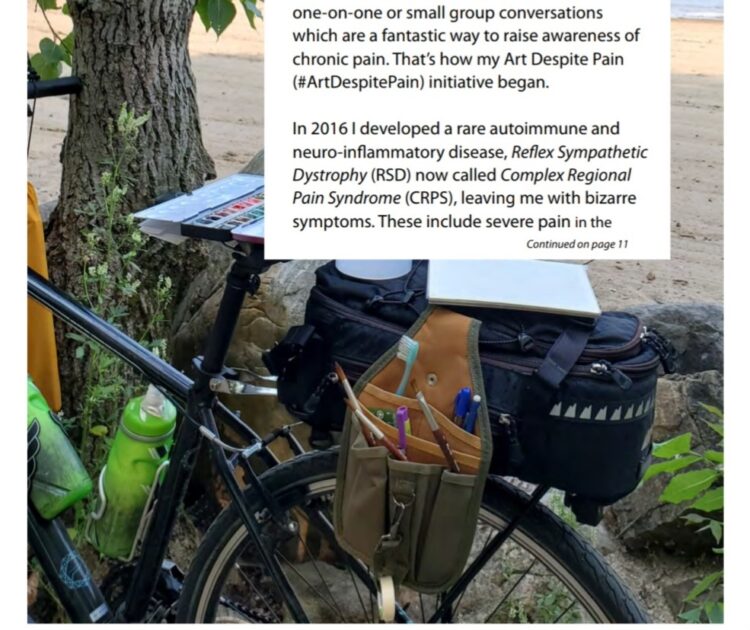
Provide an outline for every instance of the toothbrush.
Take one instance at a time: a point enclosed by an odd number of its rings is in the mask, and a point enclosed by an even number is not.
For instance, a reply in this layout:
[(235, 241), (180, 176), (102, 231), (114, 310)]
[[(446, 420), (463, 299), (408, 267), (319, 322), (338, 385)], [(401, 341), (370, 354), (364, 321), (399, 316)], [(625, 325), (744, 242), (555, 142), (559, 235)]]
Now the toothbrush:
[(403, 375), (399, 385), (396, 391), (397, 395), (403, 396), (410, 378), (411, 372), (416, 361), (419, 350), (419, 342), (407, 336), (402, 336), (399, 342), (397, 353), (397, 358), (405, 362), (405, 366)]

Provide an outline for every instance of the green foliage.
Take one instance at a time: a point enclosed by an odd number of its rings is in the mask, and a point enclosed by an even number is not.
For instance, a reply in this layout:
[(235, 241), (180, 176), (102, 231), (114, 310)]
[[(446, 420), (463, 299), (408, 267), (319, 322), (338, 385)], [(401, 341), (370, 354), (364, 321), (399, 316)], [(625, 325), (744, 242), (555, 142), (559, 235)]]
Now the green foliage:
[[(123, 104), (117, 119), (109, 124), (108, 157), (103, 165), (95, 200), (77, 212), (85, 225), (81, 236), (85, 246), (82, 256), (82, 290), (81, 301), (99, 315), (139, 339), (140, 343), (158, 354), (163, 354), (166, 347), (167, 322), (164, 316), (172, 297), (170, 277), (160, 275), (154, 286), (143, 285), (143, 275), (138, 264), (138, 255), (145, 245), (145, 240), (130, 214), (123, 211), (123, 201), (132, 183), (126, 175), (128, 164), (137, 155), (136, 141), (141, 129), (149, 120), (149, 114), (138, 116)], [(69, 337), (78, 343), (75, 354), (83, 369), (83, 404), (75, 419), (78, 429), (78, 447), (82, 460), (94, 478), (103, 465), (124, 404), (143, 388), (140, 379), (117, 358), (92, 341), (77, 333), (70, 333)], [(78, 516), (79, 525), (83, 518), (83, 509)], [(135, 331), (131, 320), (138, 323)], [(143, 326), (143, 314), (147, 322)]]
[[(717, 545), (713, 553), (723, 555), (724, 461), (723, 445), (724, 429), (722, 411), (713, 406), (700, 405), (718, 421), (705, 423), (722, 439), (719, 450), (706, 450), (703, 454), (692, 451), (692, 434), (686, 433), (654, 446), (653, 453), (655, 458), (663, 460), (655, 463), (645, 472), (644, 481), (660, 474), (668, 474), (670, 479), (660, 497), (661, 502), (676, 504), (688, 503), (687, 508), (699, 512), (689, 512), (682, 517), (687, 522), (697, 527), (696, 532), (709, 532)], [(723, 584), (724, 572), (722, 570), (710, 574), (699, 580), (684, 599), (687, 609), (680, 613), (679, 618), (686, 623), (723, 623)], [(689, 467), (693, 469), (677, 474), (681, 470)]]
[[(74, 36), (73, 31), (64, 36), (57, 33), (47, 18), (46, 11), (59, 10), (65, 15), (70, 15), (67, 3), (58, 6), (57, 0), (36, 0), (37, 8), (43, 12), (53, 38), (44, 38), (40, 43), (40, 50), (31, 57), (31, 63), (33, 67), (43, 80), (58, 78), (62, 74), (63, 65), (72, 66), (72, 59), (74, 47)], [(246, 16), (252, 29), (256, 27), (255, 22), (256, 18), (263, 18), (258, 6), (258, 0), (197, 0), (195, 10), (207, 32), (213, 29), (218, 38), (235, 19), (238, 5)]]
[(686, 433), (675, 437), (665, 442), (654, 445), (652, 453), (655, 458), (666, 459), (689, 452), (692, 440), (692, 434)]
[(679, 474), (672, 478), (665, 489), (660, 498), (663, 502), (678, 504), (695, 498), (705, 490), (709, 488), (718, 477), (719, 473), (715, 470), (703, 469)]
[(240, 6), (244, 12), (252, 28), (255, 28), (255, 19), (263, 17), (257, 5), (258, 0), (198, 0), (196, 4), (196, 12), (201, 20), (206, 30), (213, 30), (217, 35), (217, 37), (221, 35), (232, 22), (237, 15), (236, 3)]

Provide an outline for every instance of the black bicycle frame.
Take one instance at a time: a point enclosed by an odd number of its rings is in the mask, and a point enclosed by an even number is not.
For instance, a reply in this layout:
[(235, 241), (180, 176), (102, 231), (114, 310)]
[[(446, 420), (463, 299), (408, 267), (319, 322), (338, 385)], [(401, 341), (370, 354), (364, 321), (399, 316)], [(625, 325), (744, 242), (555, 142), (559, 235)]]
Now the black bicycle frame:
[[(47, 307), (61, 320), (101, 345), (140, 373), (169, 397), (178, 401), (186, 413), (177, 430), (164, 482), (160, 486), (156, 498), (158, 507), (146, 533), (123, 606), (116, 612), (115, 620), (135, 622), (143, 619), (156, 586), (179, 505), (182, 503), (205, 431), (210, 436), (218, 435), (215, 417), (242, 436), (258, 457), (269, 467), (279, 462), (266, 447), (261, 437), (218, 401), (211, 387), (212, 380), (222, 376), (224, 362), (245, 295), (257, 289), (258, 275), (265, 265), (261, 248), (246, 254), (237, 254), (230, 272), (216, 319), (208, 338), (204, 359), (194, 361), (195, 381), (154, 355), (139, 344), (58, 289), (32, 270), (28, 269), (28, 293), (31, 298)], [(108, 621), (111, 615), (95, 585), (88, 581), (85, 588), (69, 588), (59, 574), (62, 558), (70, 556), (69, 563), (85, 572), (85, 566), (57, 521), (46, 522), (29, 510), (29, 539), (72, 620), (77, 622)], [(210, 440), (215, 464), (269, 574), (296, 622), (308, 622), (307, 618), (285, 574), (273, 558), (270, 545), (264, 544), (261, 519), (273, 518), (280, 527), (291, 526), (250, 466), (242, 466), (249, 483), (262, 499), (266, 514), (251, 514), (234, 474), (234, 466), (220, 445)], [(490, 557), (508, 538), (528, 511), (541, 499), (547, 488), (538, 487), (524, 510), (496, 536), (474, 560), (459, 580), (441, 599), (441, 603), (429, 621), (438, 622), (452, 616), (452, 605)], [(409, 621), (405, 611), (398, 609), (397, 619)], [(356, 571), (367, 585), (370, 579)]]
[[(235, 262), (229, 273), (221, 304), (207, 342), (204, 360), (194, 360), (196, 376), (194, 381), (151, 353), (126, 335), (91, 312), (32, 270), (28, 269), (28, 295), (48, 308), (61, 320), (104, 347), (140, 373), (169, 397), (180, 401), (186, 413), (176, 432), (167, 472), (156, 497), (158, 507), (146, 533), (123, 606), (116, 616), (120, 621), (142, 621), (157, 583), (159, 572), (178, 510), (187, 489), (198, 450), (203, 440), (202, 428), (210, 435), (217, 435), (215, 417), (235, 431), (251, 445), (263, 446), (261, 437), (218, 401), (210, 386), (212, 379), (222, 376), (224, 362), (245, 295), (258, 287), (258, 275), (264, 267), (263, 248), (259, 248), (235, 255)], [(216, 466), (272, 578), (296, 622), (307, 622), (306, 617), (287, 578), (262, 540), (262, 525), (246, 506), (242, 490), (234, 476), (234, 470), (220, 445), (210, 440)], [(282, 517), (250, 466), (244, 468), (250, 485), (260, 494), (268, 508), (268, 515), (284, 525)], [(77, 621), (92, 621), (86, 600), (76, 599), (77, 593), (62, 592), (63, 597), (70, 595), (74, 601), (65, 603), (67, 611), (74, 612)], [(269, 467), (279, 461), (265, 448), (258, 448), (256, 454)], [(43, 554), (46, 545), (39, 544)]]

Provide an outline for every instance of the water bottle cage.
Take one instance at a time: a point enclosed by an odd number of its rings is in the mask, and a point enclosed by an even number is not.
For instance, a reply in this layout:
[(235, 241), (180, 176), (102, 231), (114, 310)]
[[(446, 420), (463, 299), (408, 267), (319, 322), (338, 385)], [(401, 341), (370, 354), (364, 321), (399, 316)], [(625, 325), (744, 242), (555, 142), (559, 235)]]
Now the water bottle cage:
[[(144, 538), (154, 512), (153, 508), (155, 503), (156, 491), (161, 482), (162, 473), (164, 472), (169, 464), (169, 460), (164, 460), (157, 469), (141, 517), (131, 549), (128, 555), (117, 559), (123, 562), (130, 563), (135, 557), (139, 547)], [(98, 483), (99, 505), (96, 510), (89, 515), (84, 534), (85, 538), (93, 545), (96, 546), (95, 542), (91, 536), (91, 527), (94, 521), (98, 521), (103, 517), (106, 510), (108, 501), (104, 489), (104, 478), (107, 466), (105, 465), (102, 469), (99, 476)]]

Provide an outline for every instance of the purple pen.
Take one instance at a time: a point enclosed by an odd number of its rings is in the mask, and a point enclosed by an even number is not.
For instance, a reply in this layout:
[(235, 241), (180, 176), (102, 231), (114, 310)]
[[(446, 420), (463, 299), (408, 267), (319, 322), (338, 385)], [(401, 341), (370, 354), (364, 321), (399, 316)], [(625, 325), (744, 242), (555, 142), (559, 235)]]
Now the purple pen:
[(407, 432), (406, 427), (409, 420), (407, 407), (402, 406), (397, 408), (395, 419), (396, 417), (396, 425), (398, 432), (398, 445), (400, 450), (405, 453), (407, 446)]

